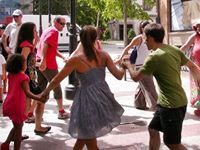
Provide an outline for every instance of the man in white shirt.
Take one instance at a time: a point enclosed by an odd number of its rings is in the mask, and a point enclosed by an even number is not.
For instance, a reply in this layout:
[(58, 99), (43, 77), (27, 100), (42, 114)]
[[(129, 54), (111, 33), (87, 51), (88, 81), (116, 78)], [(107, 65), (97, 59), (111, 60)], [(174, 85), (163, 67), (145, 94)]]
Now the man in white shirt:
[[(20, 27), (22, 23), (22, 19), (23, 15), (21, 10), (17, 9), (13, 12), (12, 17), (13, 15), (13, 22), (9, 24), (8, 25), (5, 30), (2, 37), (2, 41), (4, 48), (8, 54), (11, 54), (15, 52), (16, 43), (19, 30)], [(9, 37), (9, 44), (8, 46), (7, 40)]]

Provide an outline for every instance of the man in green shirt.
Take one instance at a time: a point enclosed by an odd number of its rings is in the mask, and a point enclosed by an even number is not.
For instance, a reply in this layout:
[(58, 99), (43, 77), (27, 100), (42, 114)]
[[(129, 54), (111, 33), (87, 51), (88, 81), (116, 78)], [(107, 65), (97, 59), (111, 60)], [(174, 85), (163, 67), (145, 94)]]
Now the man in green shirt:
[(190, 70), (198, 86), (200, 87), (200, 78), (198, 75), (200, 71), (197, 65), (196, 65), (191, 61), (177, 48), (169, 45), (163, 44), (163, 41), (165, 33), (164, 29), (161, 24), (151, 23), (145, 27), (144, 32), (144, 37), (149, 50), (153, 50), (153, 52), (149, 55), (145, 61), (143, 67), (137, 71), (132, 66), (129, 61), (125, 61), (125, 58), (123, 63), (128, 69), (132, 79), (135, 81), (141, 80), (145, 75), (150, 75), (151, 73), (155, 77), (159, 87), (159, 95), (157, 103), (157, 109), (152, 120), (149, 125), (149, 131), (150, 137), (149, 150), (158, 150), (160, 146), (160, 136), (159, 131), (163, 132), (163, 136), (164, 142), (168, 147), (169, 149), (176, 150), (187, 150), (181, 143), (181, 138), (182, 124), (185, 116), (187, 105), (187, 100), (186, 95), (181, 85), (181, 78), (180, 76), (181, 66), (186, 65)]

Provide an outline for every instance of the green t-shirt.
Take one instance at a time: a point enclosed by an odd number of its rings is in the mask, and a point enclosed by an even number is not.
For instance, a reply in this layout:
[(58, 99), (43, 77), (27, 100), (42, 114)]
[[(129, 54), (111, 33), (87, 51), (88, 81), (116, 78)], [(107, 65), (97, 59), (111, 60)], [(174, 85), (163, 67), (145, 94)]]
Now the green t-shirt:
[(143, 66), (140, 70), (144, 75), (146, 75), (153, 74), (157, 81), (159, 87), (159, 91), (158, 104), (164, 107), (171, 108), (176, 108), (187, 105), (187, 98), (181, 84), (181, 78), (180, 76), (181, 66), (185, 65), (189, 60), (179, 48), (168, 45), (165, 45), (161, 48), (159, 48), (151, 53), (147, 58)]

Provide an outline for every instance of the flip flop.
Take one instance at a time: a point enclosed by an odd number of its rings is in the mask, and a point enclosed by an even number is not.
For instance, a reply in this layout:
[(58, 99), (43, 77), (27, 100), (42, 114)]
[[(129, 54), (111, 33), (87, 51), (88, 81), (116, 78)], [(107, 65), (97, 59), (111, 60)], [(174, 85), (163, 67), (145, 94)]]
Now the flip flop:
[(46, 127), (46, 130), (45, 131), (41, 131), (35, 130), (34, 131), (36, 135), (43, 135), (47, 133), (51, 130), (51, 127)]
[[(23, 135), (21, 138), (22, 141), (30, 138), (29, 137), (28, 135), (27, 135)], [(15, 139), (11, 140), (14, 141), (14, 140)]]

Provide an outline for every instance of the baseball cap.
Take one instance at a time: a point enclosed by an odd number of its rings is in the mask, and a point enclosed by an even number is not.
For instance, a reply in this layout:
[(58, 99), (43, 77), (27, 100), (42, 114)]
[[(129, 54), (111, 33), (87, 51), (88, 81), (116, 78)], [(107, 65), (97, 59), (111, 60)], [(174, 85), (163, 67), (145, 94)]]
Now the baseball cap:
[(18, 9), (14, 10), (14, 12), (12, 14), (12, 16), (18, 16), (23, 15), (22, 11)]

